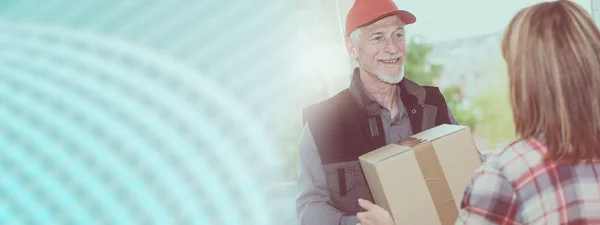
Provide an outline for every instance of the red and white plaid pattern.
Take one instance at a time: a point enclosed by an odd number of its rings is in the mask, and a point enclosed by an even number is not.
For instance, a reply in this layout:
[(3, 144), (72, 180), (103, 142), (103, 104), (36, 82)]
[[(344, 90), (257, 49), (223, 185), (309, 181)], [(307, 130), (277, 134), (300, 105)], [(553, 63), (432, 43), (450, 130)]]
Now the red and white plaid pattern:
[(465, 192), (456, 224), (482, 225), (487, 224), (570, 224), (574, 225), (583, 224), (600, 224), (600, 161), (592, 164), (575, 164), (559, 163), (553, 162), (543, 163), (542, 159), (547, 150), (544, 144), (534, 139), (515, 142), (506, 149), (490, 156), (484, 165), (475, 172)]

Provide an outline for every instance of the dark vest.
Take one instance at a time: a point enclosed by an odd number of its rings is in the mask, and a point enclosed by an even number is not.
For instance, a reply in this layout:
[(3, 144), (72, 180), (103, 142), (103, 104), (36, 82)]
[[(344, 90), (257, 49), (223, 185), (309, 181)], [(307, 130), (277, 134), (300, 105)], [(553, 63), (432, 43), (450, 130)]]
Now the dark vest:
[[(330, 204), (349, 215), (362, 211), (357, 202), (358, 197), (373, 201), (357, 157), (386, 145), (381, 115), (370, 115), (355, 102), (350, 92), (346, 89), (333, 97), (304, 109), (304, 120), (309, 126), (317, 147), (325, 173), (330, 195)], [(451, 123), (444, 98), (437, 87), (419, 86), (411, 81), (400, 82), (401, 88), (400, 97), (407, 110), (414, 134), (438, 125)], [(409, 88), (403, 88), (407, 85), (412, 85), (424, 89), (425, 93), (424, 101), (419, 101), (416, 96), (408, 92)]]

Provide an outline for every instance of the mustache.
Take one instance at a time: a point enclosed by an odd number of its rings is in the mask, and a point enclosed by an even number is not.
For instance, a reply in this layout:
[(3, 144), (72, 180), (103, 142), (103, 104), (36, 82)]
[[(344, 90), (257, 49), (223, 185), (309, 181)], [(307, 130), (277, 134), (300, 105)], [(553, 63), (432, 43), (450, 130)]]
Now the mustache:
[(385, 58), (378, 58), (378, 60), (391, 60), (399, 58), (403, 56), (404, 54), (401, 52), (398, 53), (390, 56), (389, 56)]

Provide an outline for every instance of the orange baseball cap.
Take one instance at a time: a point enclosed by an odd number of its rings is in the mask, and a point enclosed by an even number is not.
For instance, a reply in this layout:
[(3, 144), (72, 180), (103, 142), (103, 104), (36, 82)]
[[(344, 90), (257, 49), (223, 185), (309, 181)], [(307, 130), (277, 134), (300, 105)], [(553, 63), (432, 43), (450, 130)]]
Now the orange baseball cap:
[(408, 11), (399, 10), (395, 3), (391, 0), (356, 0), (353, 5), (346, 17), (346, 29), (345, 34), (347, 38), (353, 30), (358, 28), (375, 22), (385, 17), (392, 15), (398, 15), (403, 22), (407, 25), (416, 22), (416, 17)]

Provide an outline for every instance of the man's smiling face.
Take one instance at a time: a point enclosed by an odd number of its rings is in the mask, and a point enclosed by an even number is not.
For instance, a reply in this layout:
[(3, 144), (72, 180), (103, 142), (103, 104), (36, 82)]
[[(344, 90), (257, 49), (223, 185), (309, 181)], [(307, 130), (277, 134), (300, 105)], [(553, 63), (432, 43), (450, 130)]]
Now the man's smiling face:
[(396, 83), (400, 82), (403, 76), (403, 70), (406, 59), (406, 43), (404, 33), (404, 24), (398, 16), (393, 15), (384, 18), (372, 24), (359, 28), (359, 32), (357, 36), (357, 40), (351, 40), (348, 44), (350, 53), (353, 59), (357, 60), (360, 68), (371, 75), (376, 76), (385, 83)]

